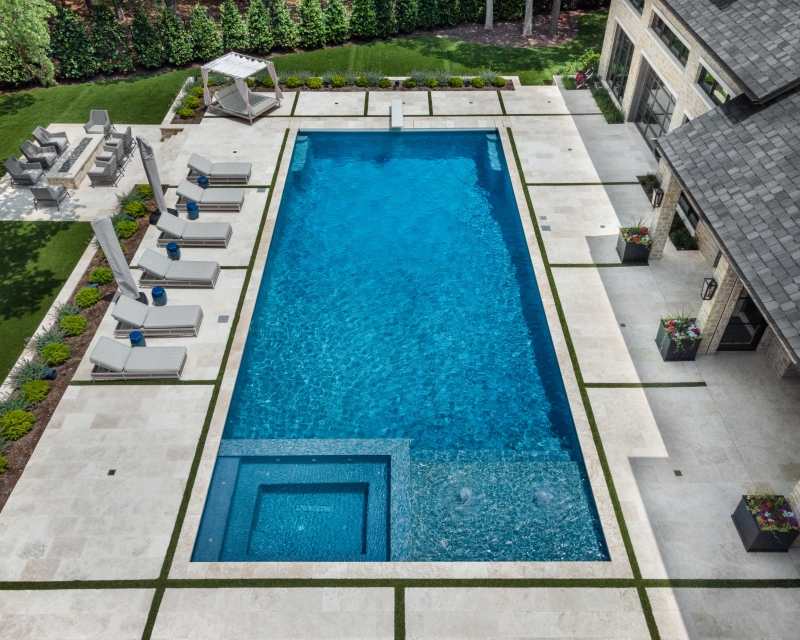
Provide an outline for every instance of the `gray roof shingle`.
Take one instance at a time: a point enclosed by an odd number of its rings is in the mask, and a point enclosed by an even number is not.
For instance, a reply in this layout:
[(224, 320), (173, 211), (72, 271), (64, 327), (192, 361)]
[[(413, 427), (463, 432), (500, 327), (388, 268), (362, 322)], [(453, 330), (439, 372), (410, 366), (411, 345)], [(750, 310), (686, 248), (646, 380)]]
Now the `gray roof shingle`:
[(800, 0), (662, 0), (684, 24), (699, 38), (742, 85), (752, 101), (764, 100), (800, 81)]
[(749, 292), (758, 300), (770, 323), (794, 352), (793, 357), (800, 363), (800, 89), (795, 89), (767, 103), (758, 105), (741, 96), (689, 122), (658, 139), (657, 146), (711, 226)]

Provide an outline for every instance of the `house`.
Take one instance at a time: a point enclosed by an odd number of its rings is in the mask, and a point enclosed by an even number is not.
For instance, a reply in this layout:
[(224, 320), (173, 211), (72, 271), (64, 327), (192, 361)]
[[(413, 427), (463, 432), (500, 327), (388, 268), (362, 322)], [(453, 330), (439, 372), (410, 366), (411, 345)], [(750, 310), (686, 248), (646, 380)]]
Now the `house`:
[(675, 214), (682, 218), (714, 273), (704, 286), (697, 321), (703, 336), (700, 353), (710, 355), (720, 350), (764, 350), (782, 377), (800, 376), (800, 140), (800, 0), (612, 0), (600, 66), (601, 78), (629, 122), (634, 122), (659, 160), (660, 191), (654, 201), (651, 258), (660, 258)]

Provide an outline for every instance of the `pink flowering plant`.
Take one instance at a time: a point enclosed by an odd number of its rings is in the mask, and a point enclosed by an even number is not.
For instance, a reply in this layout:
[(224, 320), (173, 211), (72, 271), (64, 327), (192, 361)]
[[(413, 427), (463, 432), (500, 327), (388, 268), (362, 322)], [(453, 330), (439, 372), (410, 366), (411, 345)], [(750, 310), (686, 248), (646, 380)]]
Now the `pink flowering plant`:
[(640, 244), (644, 246), (649, 246), (653, 243), (649, 231), (649, 227), (645, 225), (643, 221), (640, 220), (635, 222), (632, 226), (619, 228), (621, 233), (626, 242)]
[(693, 319), (684, 314), (675, 314), (671, 316), (661, 319), (666, 331), (666, 335), (674, 340), (679, 342), (685, 339), (696, 340), (700, 339), (700, 331)]
[(758, 525), (761, 530), (767, 531), (786, 532), (800, 530), (800, 524), (788, 501), (784, 497), (771, 494), (746, 495), (747, 508), (755, 517)]

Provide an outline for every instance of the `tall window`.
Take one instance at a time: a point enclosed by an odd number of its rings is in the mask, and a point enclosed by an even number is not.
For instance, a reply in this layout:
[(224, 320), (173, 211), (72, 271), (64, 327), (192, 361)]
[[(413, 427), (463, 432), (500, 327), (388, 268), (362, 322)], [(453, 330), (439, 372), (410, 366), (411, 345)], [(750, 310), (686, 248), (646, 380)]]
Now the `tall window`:
[(718, 105), (722, 105), (729, 99), (729, 95), (709, 71), (701, 65), (698, 83), (704, 92), (708, 94), (712, 101)]
[(614, 44), (612, 51), (607, 78), (612, 92), (621, 103), (625, 90), (629, 72), (634, 46), (622, 28), (617, 26)]
[(640, 14), (642, 13), (645, 4), (645, 0), (631, 0), (631, 4), (637, 9)]
[(667, 46), (684, 67), (688, 59), (689, 49), (675, 34), (658, 15), (654, 15), (652, 27), (656, 34)]
[(638, 105), (635, 118), (636, 124), (650, 146), (653, 147), (653, 139), (657, 138), (667, 132), (675, 108), (675, 99), (652, 69), (648, 67), (642, 92)]
[(693, 229), (696, 229), (699, 221), (699, 216), (682, 192), (679, 198), (678, 205), (685, 218), (690, 224)]

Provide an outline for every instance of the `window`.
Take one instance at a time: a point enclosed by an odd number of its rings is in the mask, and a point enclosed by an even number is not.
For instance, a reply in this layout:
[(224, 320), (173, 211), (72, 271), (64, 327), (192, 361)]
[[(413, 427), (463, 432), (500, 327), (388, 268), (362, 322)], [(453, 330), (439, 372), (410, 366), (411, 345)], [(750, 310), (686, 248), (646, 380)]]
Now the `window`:
[(698, 83), (701, 88), (711, 99), (715, 104), (720, 105), (724, 104), (729, 98), (728, 94), (725, 90), (708, 70), (701, 65)]
[(631, 3), (637, 11), (641, 14), (643, 10), (645, 4), (645, 0), (630, 0)]
[(696, 229), (699, 222), (699, 216), (682, 192), (679, 198), (678, 205), (685, 218), (691, 225), (692, 229)]
[(673, 115), (675, 104), (675, 99), (652, 69), (648, 66), (634, 121), (651, 148), (655, 145), (652, 141), (667, 132)]
[(747, 292), (743, 289), (735, 306), (729, 322), (724, 331), (718, 347), (718, 351), (751, 351), (756, 349), (767, 327), (767, 322)]
[(667, 46), (683, 66), (685, 66), (689, 55), (689, 49), (674, 33), (658, 15), (654, 15), (652, 27), (656, 34)]
[(634, 46), (621, 27), (617, 26), (614, 44), (611, 55), (607, 79), (612, 92), (621, 103), (624, 94), (630, 68)]

